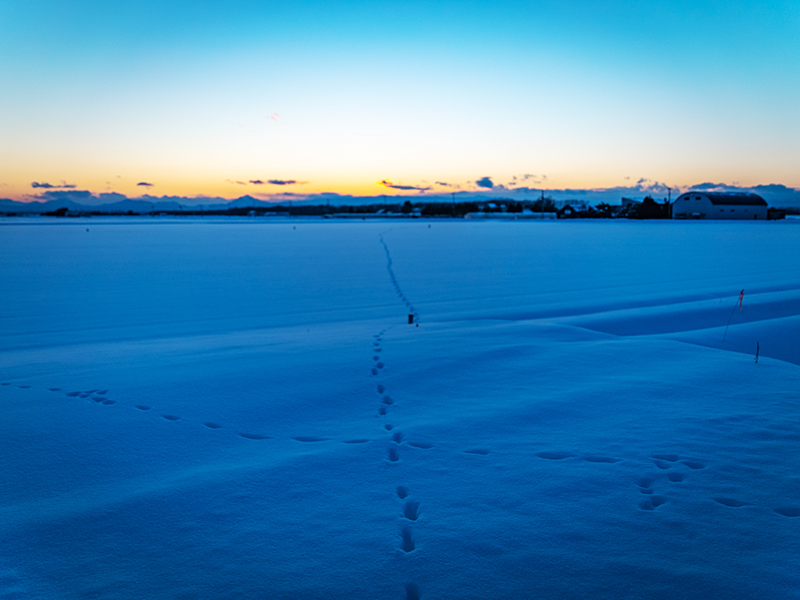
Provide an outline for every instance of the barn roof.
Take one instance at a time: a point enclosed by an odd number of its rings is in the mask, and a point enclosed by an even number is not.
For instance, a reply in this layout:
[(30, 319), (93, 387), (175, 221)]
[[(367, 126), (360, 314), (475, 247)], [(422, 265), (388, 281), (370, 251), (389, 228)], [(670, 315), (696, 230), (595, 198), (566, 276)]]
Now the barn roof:
[(704, 192), (689, 192), (702, 194), (709, 198), (713, 205), (726, 205), (749, 206), (767, 206), (767, 202), (762, 198), (756, 194), (752, 193), (726, 193)]

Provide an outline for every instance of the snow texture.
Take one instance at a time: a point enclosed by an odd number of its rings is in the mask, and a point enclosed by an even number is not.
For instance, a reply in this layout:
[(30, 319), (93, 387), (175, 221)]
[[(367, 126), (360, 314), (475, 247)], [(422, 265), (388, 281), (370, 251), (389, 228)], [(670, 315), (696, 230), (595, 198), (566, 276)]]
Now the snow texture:
[(6, 220), (0, 224), (0, 408), (0, 599), (156, 598), (545, 599), (800, 599), (800, 223), (554, 222), (330, 222), (291, 220), (109, 220)]

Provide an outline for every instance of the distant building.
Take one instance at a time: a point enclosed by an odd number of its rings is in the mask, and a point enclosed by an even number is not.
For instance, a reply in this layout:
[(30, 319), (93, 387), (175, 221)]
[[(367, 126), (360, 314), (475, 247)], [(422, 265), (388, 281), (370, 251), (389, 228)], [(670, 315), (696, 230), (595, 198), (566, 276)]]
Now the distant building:
[(758, 195), (750, 193), (720, 193), (691, 191), (680, 195), (674, 202), (672, 206), (672, 219), (755, 220), (767, 220), (767, 202)]
[(621, 205), (623, 209), (628, 209), (642, 204), (642, 201), (634, 199), (623, 197), (621, 201)]

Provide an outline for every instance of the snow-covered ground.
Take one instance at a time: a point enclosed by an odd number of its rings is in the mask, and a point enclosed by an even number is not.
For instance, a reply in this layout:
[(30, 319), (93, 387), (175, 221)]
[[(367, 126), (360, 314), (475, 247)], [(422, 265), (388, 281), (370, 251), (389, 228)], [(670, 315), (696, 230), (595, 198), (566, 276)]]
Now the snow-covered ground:
[(51, 599), (103, 598), (594, 599), (800, 599), (800, 223), (606, 222), (330, 222), (282, 220), (109, 220), (8, 219), (0, 223), (0, 598)]

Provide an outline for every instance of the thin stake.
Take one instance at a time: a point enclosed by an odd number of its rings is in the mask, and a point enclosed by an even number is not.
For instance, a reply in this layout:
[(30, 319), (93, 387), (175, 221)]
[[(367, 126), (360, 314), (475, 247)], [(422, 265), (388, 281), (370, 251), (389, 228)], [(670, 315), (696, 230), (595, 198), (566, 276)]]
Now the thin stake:
[(725, 330), (722, 341), (725, 341), (728, 329), (737, 305), (739, 303), (741, 311), (741, 298), (743, 293), (743, 289), (736, 301), (729, 317)]
[(759, 353), (759, 342), (757, 342), (757, 347), (755, 357), (755, 363), (759, 362), (758, 361)]

